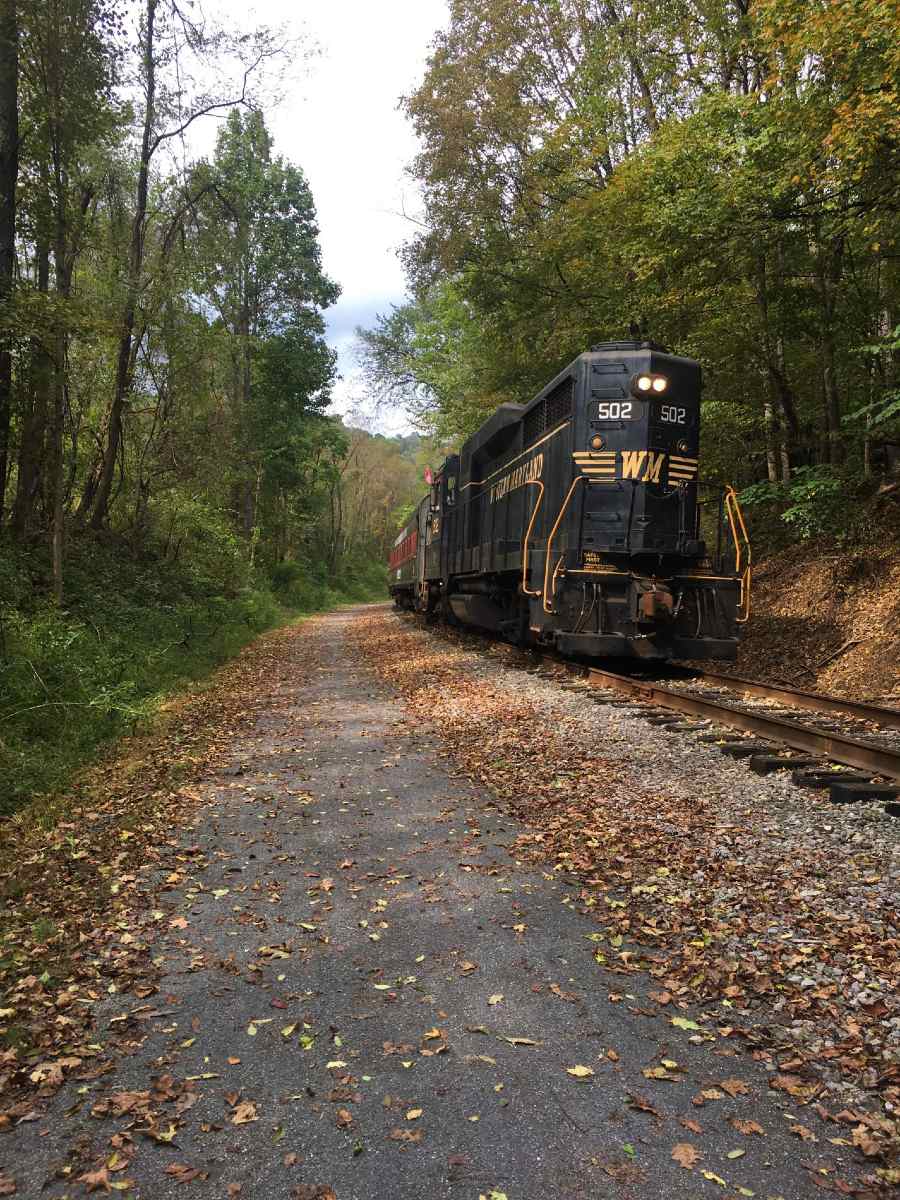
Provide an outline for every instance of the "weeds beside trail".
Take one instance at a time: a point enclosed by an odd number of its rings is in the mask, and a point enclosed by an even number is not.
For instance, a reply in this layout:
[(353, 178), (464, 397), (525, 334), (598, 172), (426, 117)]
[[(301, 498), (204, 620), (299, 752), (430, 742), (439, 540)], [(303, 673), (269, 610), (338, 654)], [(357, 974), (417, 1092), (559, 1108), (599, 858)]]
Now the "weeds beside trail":
[(75, 772), (115, 738), (144, 727), (170, 696), (205, 678), (264, 631), (302, 615), (377, 596), (384, 579), (382, 567), (328, 584), (323, 570), (296, 563), (280, 564), (272, 579), (230, 576), (216, 563), (218, 573), (165, 560), (158, 555), (124, 556), (121, 546), (88, 542), (71, 546), (65, 607), (57, 609), (46, 597), (50, 566), (39, 553), (25, 554), (0, 545), (0, 818), (20, 809), (34, 797), (66, 787)]
[[(598, 917), (597, 962), (618, 973), (647, 972), (659, 983), (653, 998), (662, 1007), (687, 1001), (709, 1007), (718, 1035), (747, 1045), (773, 1072), (771, 1086), (854, 1124), (853, 1143), (875, 1158), (900, 1149), (895, 1116), (900, 1105), (900, 939), (897, 929), (890, 837), (862, 836), (840, 822), (855, 819), (803, 794), (778, 813), (743, 792), (742, 767), (714, 764), (727, 782), (715, 787), (701, 764), (687, 789), (679, 786), (678, 759), (657, 769), (651, 764), (657, 749), (643, 728), (623, 734), (608, 710), (488, 660), (447, 633), (426, 633), (381, 610), (358, 622), (353, 631), (359, 653), (394, 686), (467, 774), (490, 788), (503, 804), (532, 829), (515, 844), (519, 857), (539, 857), (582, 879), (581, 903)], [(880, 1102), (882, 1116), (854, 1110), (865, 1100)]]

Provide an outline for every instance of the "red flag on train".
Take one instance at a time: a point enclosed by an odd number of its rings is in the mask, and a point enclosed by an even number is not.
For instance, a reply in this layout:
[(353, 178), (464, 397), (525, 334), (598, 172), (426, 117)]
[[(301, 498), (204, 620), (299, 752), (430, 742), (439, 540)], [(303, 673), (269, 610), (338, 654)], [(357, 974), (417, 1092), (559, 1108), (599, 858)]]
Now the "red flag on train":
[(433, 473), (430, 467), (426, 467), (424, 471), (424, 479), (426, 483), (430, 486), (433, 482)]

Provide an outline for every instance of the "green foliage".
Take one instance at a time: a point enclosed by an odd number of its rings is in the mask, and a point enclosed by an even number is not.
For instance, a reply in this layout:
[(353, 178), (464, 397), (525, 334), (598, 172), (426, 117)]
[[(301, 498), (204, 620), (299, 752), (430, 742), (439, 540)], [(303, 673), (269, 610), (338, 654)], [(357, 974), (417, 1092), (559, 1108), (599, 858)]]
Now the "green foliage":
[(839, 473), (827, 465), (796, 467), (789, 484), (761, 482), (744, 489), (739, 496), (740, 503), (750, 510), (761, 509), (763, 517), (775, 515), (799, 542), (826, 538), (841, 542), (856, 539), (862, 531), (857, 527), (862, 515), (858, 507), (860, 491), (858, 476)]
[[(0, 782), (0, 812), (9, 813), (33, 795), (62, 785), (73, 768), (88, 759), (102, 743), (151, 716), (162, 696), (203, 676), (227, 659), (256, 634), (288, 615), (260, 585), (233, 590), (231, 596), (209, 591), (203, 568), (192, 570), (147, 554), (139, 558), (123, 554), (122, 548), (86, 542), (72, 549), (69, 606), (63, 611), (47, 602), (44, 590), (50, 566), (41, 554), (12, 553), (5, 545), (0, 555)], [(20, 582), (14, 590), (5, 584), (12, 573)]]
[(384, 561), (375, 559), (358, 562), (345, 561), (338, 573), (330, 575), (323, 563), (291, 561), (278, 564), (271, 572), (272, 588), (279, 601), (293, 610), (303, 613), (318, 611), (343, 603), (379, 601), (387, 598)]
[[(821, 466), (852, 482), (852, 470), (874, 477), (886, 467), (876, 439), (896, 432), (899, 356), (882, 331), (900, 303), (895, 200), (899, 175), (896, 7), (881, 0), (755, 0), (753, 5), (687, 0), (616, 0), (586, 9), (579, 1), (454, 0), (421, 83), (404, 102), (422, 147), (413, 165), (426, 201), (422, 231), (404, 251), (413, 298), (360, 336), (361, 355), (373, 390), (409, 410), (427, 433), (460, 441), (502, 400), (525, 402), (567, 361), (601, 339), (626, 337), (633, 326), (705, 366), (703, 469), (707, 479), (744, 486)], [(801, 534), (833, 523), (824, 471), (777, 527)], [(845, 497), (860, 502), (848, 481)]]
[[(346, 603), (385, 598), (383, 563), (351, 564), (331, 577), (322, 563), (285, 563), (273, 570), (271, 581), (244, 571), (241, 579), (229, 574), (221, 547), (222, 531), (213, 523), (211, 533), (220, 539), (217, 554), (184, 553), (176, 562), (158, 552), (129, 555), (120, 544), (84, 540), (73, 546), (69, 565), (69, 605), (62, 611), (45, 599), (49, 565), (44, 554), (0, 547), (0, 816), (10, 813), (35, 795), (64, 786), (74, 769), (91, 759), (105, 743), (151, 719), (164, 697), (208, 675), (260, 632), (294, 617)], [(201, 509), (194, 536), (211, 529)]]

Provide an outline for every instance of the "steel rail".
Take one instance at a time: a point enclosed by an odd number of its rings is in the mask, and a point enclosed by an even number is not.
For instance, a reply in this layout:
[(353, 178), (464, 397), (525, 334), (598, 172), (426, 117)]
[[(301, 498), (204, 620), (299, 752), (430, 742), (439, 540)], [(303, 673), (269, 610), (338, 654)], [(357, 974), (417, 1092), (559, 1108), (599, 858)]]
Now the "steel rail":
[(823, 713), (855, 717), (866, 720), (887, 728), (900, 729), (900, 711), (869, 703), (852, 700), (749, 680), (742, 677), (707, 672), (701, 669), (697, 674), (700, 680), (724, 685), (736, 691), (783, 702), (795, 707)]
[(900, 780), (900, 751), (873, 745), (855, 738), (823, 731), (793, 721), (744, 710), (724, 702), (685, 693), (654, 683), (635, 679), (594, 668), (587, 668), (587, 678), (593, 686), (610, 688), (674, 711), (711, 719), (723, 725), (753, 733), (804, 752), (821, 755), (831, 760), (877, 775)]

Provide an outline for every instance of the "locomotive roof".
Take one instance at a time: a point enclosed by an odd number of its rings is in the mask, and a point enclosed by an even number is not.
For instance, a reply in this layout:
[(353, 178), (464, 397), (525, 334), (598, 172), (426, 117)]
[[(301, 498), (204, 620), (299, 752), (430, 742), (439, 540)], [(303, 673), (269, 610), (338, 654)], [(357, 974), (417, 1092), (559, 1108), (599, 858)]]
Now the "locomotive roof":
[(460, 456), (469, 459), (485, 446), (503, 429), (519, 421), (527, 411), (539, 403), (555, 388), (567, 378), (575, 375), (579, 365), (618, 354), (632, 356), (648, 355), (663, 356), (668, 359), (688, 362), (692, 361), (673, 354), (664, 346), (651, 340), (617, 340), (597, 344), (575, 358), (559, 372), (530, 400), (524, 404), (504, 403), (463, 444), (460, 450)]
[(485, 445), (499, 432), (506, 427), (519, 421), (524, 411), (526, 406), (512, 402), (502, 404), (486, 421), (464, 444), (461, 451), (462, 454), (474, 454)]

